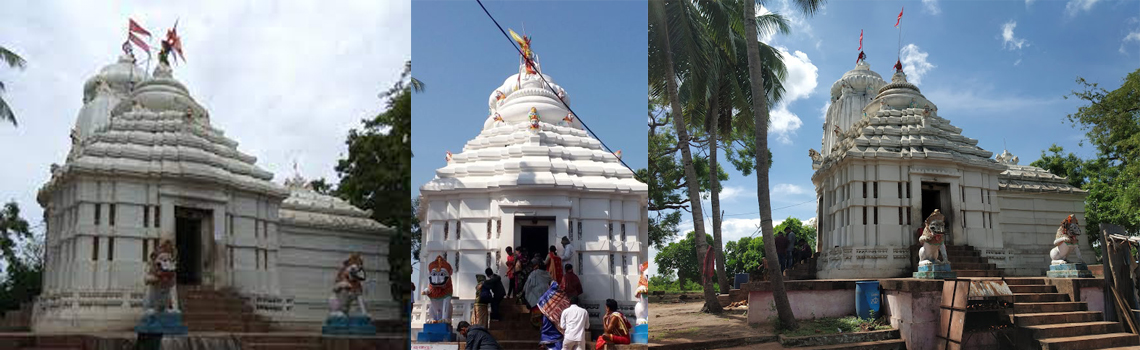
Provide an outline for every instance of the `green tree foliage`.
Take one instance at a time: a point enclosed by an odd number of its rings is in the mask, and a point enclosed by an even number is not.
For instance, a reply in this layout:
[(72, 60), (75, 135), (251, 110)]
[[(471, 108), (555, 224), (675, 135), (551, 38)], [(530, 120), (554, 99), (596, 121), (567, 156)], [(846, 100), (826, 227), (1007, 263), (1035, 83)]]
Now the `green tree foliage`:
[(372, 211), (372, 218), (394, 229), (394, 234), (391, 238), (389, 251), (390, 277), (393, 295), (410, 297), (411, 252), (409, 248), (414, 218), (410, 196), (411, 128), (410, 61), (399, 81), (391, 88), (379, 95), (386, 107), (385, 111), (370, 119), (364, 119), (361, 127), (350, 130), (347, 140), (348, 156), (339, 160), (336, 169), (341, 179), (335, 193), (358, 207)]
[(764, 254), (764, 244), (762, 235), (753, 237), (743, 237), (736, 241), (729, 241), (726, 245), (725, 249), (726, 259), (726, 273), (733, 276), (739, 273), (746, 273), (759, 272)]
[[(0, 211), (0, 253), (6, 265), (6, 277), (0, 284), (0, 310), (11, 310), (19, 308), (20, 304), (31, 301), (33, 297), (39, 294), (42, 286), (43, 256), (43, 243), (41, 235), (33, 235), (27, 221), (20, 217), (20, 210), (16, 202), (8, 202)], [(24, 242), (23, 249), (17, 249), (19, 242)]]
[[(0, 61), (4, 62), (8, 67), (19, 69), (23, 69), (27, 62), (17, 54), (2, 46), (0, 46)], [(17, 119), (9, 104), (0, 96), (0, 120), (9, 122), (17, 126)], [(6, 87), (4, 83), (0, 80), (0, 93), (3, 93)]]
[[(696, 241), (695, 243), (696, 232), (690, 231), (685, 238), (677, 242), (670, 243), (658, 252), (654, 260), (658, 268), (658, 274), (662, 276), (671, 276), (676, 275), (682, 286), (687, 281), (701, 281), (700, 266), (696, 251)], [(713, 240), (711, 235), (706, 234), (706, 241), (710, 246)]]
[[(738, 240), (726, 243), (726, 270), (730, 276), (739, 273), (746, 273), (759, 272), (761, 261), (765, 256), (763, 237), (759, 235), (744, 237)], [(816, 240), (816, 230), (814, 226), (804, 224), (798, 219), (790, 217), (774, 228), (774, 232), (781, 233), (785, 227), (793, 227), (793, 231), (800, 240), (806, 240), (813, 251)]]
[(1048, 150), (1049, 154), (1044, 151), (1041, 152), (1041, 158), (1030, 163), (1031, 166), (1040, 167), (1056, 175), (1067, 177), (1069, 185), (1084, 189), (1087, 181), (1085, 171), (1086, 166), (1085, 161), (1072, 153), (1065, 155), (1063, 147), (1053, 144)]
[(1077, 112), (1068, 115), (1069, 122), (1085, 131), (1088, 142), (1095, 146), (1098, 152), (1096, 159), (1087, 161), (1083, 168), (1083, 173), (1087, 178), (1087, 185), (1083, 189), (1089, 191), (1086, 206), (1087, 231), (1095, 234), (1101, 222), (1121, 225), (1131, 232), (1136, 232), (1140, 227), (1140, 180), (1140, 134), (1140, 69), (1127, 75), (1120, 87), (1112, 91), (1108, 91), (1079, 77), (1076, 82), (1085, 90), (1072, 92), (1072, 96), (1090, 104), (1079, 107)]
[[(638, 169), (635, 174), (638, 180), (647, 184), (649, 188), (649, 200), (650, 222), (649, 233), (650, 245), (660, 248), (680, 234), (677, 228), (682, 218), (682, 211), (689, 211), (689, 199), (685, 191), (687, 184), (678, 151), (677, 138), (672, 130), (671, 113), (666, 112), (662, 106), (650, 101), (649, 108), (649, 151), (648, 168)], [(709, 163), (706, 157), (695, 156), (693, 163), (698, 174), (705, 174), (698, 177), (700, 190), (707, 192), (711, 186), (709, 179)], [(723, 181), (728, 179), (728, 173), (718, 166), (719, 179)]]

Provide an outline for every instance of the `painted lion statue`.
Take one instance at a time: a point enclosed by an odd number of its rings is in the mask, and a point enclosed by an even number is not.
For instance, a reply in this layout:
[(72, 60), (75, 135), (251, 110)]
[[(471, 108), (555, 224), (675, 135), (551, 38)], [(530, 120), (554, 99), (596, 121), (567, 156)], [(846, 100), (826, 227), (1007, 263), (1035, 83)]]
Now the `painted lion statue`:
[(451, 302), (453, 291), (452, 281), (450, 278), (453, 272), (452, 267), (442, 256), (438, 256), (435, 260), (428, 265), (428, 270), (429, 286), (424, 289), (422, 294), (427, 296), (431, 299), (430, 304), (429, 311), (426, 323), (450, 323), (451, 317)]
[(648, 262), (644, 262), (639, 266), (640, 277), (637, 289), (635, 295), (638, 299), (635, 309), (636, 321), (637, 325), (646, 324), (648, 323), (648, 295), (649, 295), (647, 270), (648, 268)]
[[(1054, 242), (1055, 247), (1050, 251), (1051, 265), (1057, 265), (1076, 262), (1083, 263), (1079, 247), (1079, 241), (1078, 237), (1082, 232), (1077, 219), (1074, 215), (1069, 215), (1062, 223), (1057, 231)], [(1075, 253), (1075, 260), (1069, 259), (1069, 253)]]
[(919, 239), (922, 245), (919, 251), (919, 265), (924, 266), (934, 264), (944, 264), (948, 263), (945, 245), (946, 228), (945, 217), (937, 208), (925, 221), (925, 227), (922, 234)]
[(357, 306), (364, 317), (371, 317), (368, 313), (362, 296), (364, 291), (362, 284), (366, 279), (366, 272), (364, 266), (364, 262), (360, 254), (355, 253), (350, 255), (348, 259), (343, 262), (341, 267), (337, 274), (333, 290), (333, 295), (329, 298), (330, 306), (330, 317), (348, 317), (352, 306)]
[(147, 315), (169, 311), (176, 313), (180, 312), (176, 292), (177, 251), (172, 241), (164, 237), (157, 248), (150, 253), (147, 271), (144, 281), (147, 286), (147, 293), (143, 303)]

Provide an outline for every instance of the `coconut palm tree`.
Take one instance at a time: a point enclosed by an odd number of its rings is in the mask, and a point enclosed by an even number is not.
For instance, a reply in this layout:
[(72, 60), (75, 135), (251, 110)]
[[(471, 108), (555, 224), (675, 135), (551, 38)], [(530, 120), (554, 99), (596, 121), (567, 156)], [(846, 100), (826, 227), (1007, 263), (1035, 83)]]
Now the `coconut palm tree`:
[[(726, 275), (719, 192), (721, 188), (715, 172), (719, 165), (718, 154), (719, 143), (724, 142), (727, 151), (732, 152), (732, 147), (745, 136), (751, 138), (751, 130), (755, 127), (751, 117), (751, 100), (746, 51), (746, 47), (742, 15), (743, 9), (738, 2), (701, 2), (700, 10), (703, 15), (706, 36), (714, 48), (710, 53), (710, 66), (715, 72), (706, 75), (710, 87), (706, 105), (709, 110), (702, 126), (708, 136), (711, 191), (710, 198), (712, 213), (714, 245), (718, 283), (721, 294), (728, 294), (730, 286)], [(762, 52), (767, 59), (762, 74), (769, 75), (765, 89), (770, 105), (782, 99), (784, 90), (782, 83), (787, 70), (777, 49), (760, 42)], [(756, 18), (759, 31), (789, 33), (790, 29), (783, 17), (774, 13), (769, 13)], [(733, 163), (747, 177), (751, 171), (748, 165), (751, 161)], [(742, 142), (745, 147), (752, 142)]]
[[(26, 62), (22, 57), (2, 46), (0, 46), (0, 59), (10, 67), (13, 68), (21, 69), (25, 68)], [(0, 120), (11, 122), (14, 126), (18, 124), (15, 116), (11, 108), (1, 95), (0, 97)], [(0, 93), (3, 93), (5, 89), (4, 83), (0, 80)]]
[[(764, 76), (762, 69), (764, 62), (759, 46), (759, 39), (761, 32), (758, 32), (755, 0), (745, 0), (744, 23), (746, 36), (748, 64), (750, 78), (754, 121), (756, 127), (754, 132), (756, 155), (759, 159), (756, 163), (757, 195), (761, 218), (761, 228), (765, 242), (773, 242), (773, 226), (769, 188), (769, 168), (759, 165), (768, 163), (770, 159), (768, 153), (760, 150), (767, 150), (767, 139), (769, 115), (768, 99), (763, 98)], [(765, 244), (765, 251), (769, 273), (772, 281), (773, 295), (779, 319), (783, 326), (790, 329), (797, 328), (797, 323), (791, 309), (783, 283), (783, 279), (778, 268), (777, 254), (774, 244)], [(791, 2), (804, 14), (813, 15), (823, 4), (824, 0), (792, 0)]]
[[(702, 28), (693, 2), (682, 0), (651, 1), (649, 5), (649, 56), (651, 93), (656, 96), (662, 96), (668, 101), (681, 154), (696, 237), (705, 237), (704, 216), (699, 194), (700, 190), (690, 146), (690, 137), (686, 122), (697, 117), (693, 113), (704, 113), (698, 108), (684, 108), (682, 102), (695, 95), (702, 98), (707, 94), (703, 86), (705, 70), (701, 69), (687, 69), (691, 67), (708, 67), (707, 55), (703, 53), (706, 43), (701, 34)], [(711, 281), (706, 278), (703, 282), (704, 306), (702, 310), (718, 314), (722, 309), (711, 286)], [(708, 247), (704, 239), (696, 239), (698, 261), (705, 262)], [(680, 91), (678, 81), (687, 82), (684, 94)]]

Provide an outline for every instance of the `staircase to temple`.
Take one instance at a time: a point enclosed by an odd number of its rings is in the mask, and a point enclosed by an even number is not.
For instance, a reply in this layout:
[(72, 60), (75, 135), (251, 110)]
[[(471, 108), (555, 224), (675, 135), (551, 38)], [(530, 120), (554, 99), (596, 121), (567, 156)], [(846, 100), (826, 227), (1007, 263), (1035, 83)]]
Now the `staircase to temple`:
[(540, 330), (531, 324), (530, 313), (525, 304), (514, 298), (505, 298), (500, 305), (500, 321), (491, 321), (488, 328), (490, 333), (500, 344), (504, 350), (533, 350), (538, 348), (540, 340)]
[(946, 252), (952, 268), (959, 278), (966, 277), (1000, 277), (1004, 275), (1003, 269), (997, 268), (995, 264), (989, 263), (987, 258), (981, 257), (980, 252), (967, 245), (958, 245), (956, 246), (946, 245)]
[(218, 290), (180, 285), (177, 289), (184, 322), (191, 332), (211, 331), (232, 332), (268, 332), (270, 328), (270, 321), (261, 316), (255, 314), (253, 308), (245, 303), (242, 297), (232, 290)]
[(1077, 349), (1103, 349), (1121, 347), (1140, 349), (1140, 336), (1125, 332), (1119, 322), (1105, 322), (1103, 313), (1099, 311), (1088, 311), (1088, 302), (1072, 302), (1068, 294), (1058, 292), (1055, 286), (1045, 284), (1045, 278), (1006, 278), (1005, 280), (1014, 294), (1014, 309), (1009, 318), (1020, 334), (1018, 344), (1024, 349), (1060, 350)]
[(797, 262), (792, 268), (785, 270), (784, 274), (786, 280), (807, 280), (816, 279), (817, 257), (815, 256)]

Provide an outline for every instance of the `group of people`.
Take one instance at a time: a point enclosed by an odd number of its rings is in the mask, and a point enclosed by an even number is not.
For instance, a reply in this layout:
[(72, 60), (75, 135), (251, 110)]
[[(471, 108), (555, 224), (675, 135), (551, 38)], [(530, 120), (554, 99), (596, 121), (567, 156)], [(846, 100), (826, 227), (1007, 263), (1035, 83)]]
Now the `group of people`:
[[(561, 312), (557, 330), (560, 335), (557, 340), (548, 340), (544, 325), (543, 339), (542, 344), (549, 349), (574, 350), (586, 350), (588, 342), (584, 331), (590, 327), (590, 318), (588, 312), (579, 306), (579, 299), (577, 295), (569, 299), (570, 305)], [(606, 314), (602, 317), (603, 325), (603, 334), (596, 339), (594, 350), (604, 349), (607, 344), (630, 344), (631, 325), (624, 315), (619, 310), (615, 299), (606, 299)], [(473, 325), (466, 321), (462, 321), (455, 327), (458, 332), (466, 338), (466, 349), (475, 350), (502, 350), (501, 346), (485, 327), (478, 325)], [(549, 322), (548, 318), (543, 320)]]
[(782, 232), (777, 233), (775, 239), (776, 249), (780, 266), (781, 273), (802, 261), (809, 259), (813, 254), (807, 240), (799, 239), (793, 231), (791, 226), (787, 226)]
[[(504, 280), (489, 268), (485, 270), (486, 279), (478, 287), (478, 303), (489, 304), (491, 320), (500, 320), (499, 305), (504, 298), (517, 298), (529, 308), (534, 315), (539, 309), (540, 300), (555, 283), (558, 289), (569, 301), (569, 305), (555, 316), (560, 316), (556, 322), (542, 314), (541, 343), (549, 349), (585, 350), (586, 339), (584, 333), (590, 324), (588, 312), (579, 306), (579, 297), (583, 292), (580, 280), (574, 271), (574, 264), (568, 263), (575, 255), (575, 251), (568, 238), (564, 236), (561, 240), (562, 252), (552, 245), (545, 254), (534, 252), (530, 256), (524, 247), (506, 247), (508, 287), (504, 293)], [(607, 344), (629, 344), (631, 325), (619, 310), (615, 300), (606, 300), (606, 314), (602, 317), (604, 334), (597, 338), (596, 348), (601, 349)], [(500, 348), (497, 342), (483, 326), (471, 324), (465, 321), (458, 324), (456, 329), (467, 338), (467, 349), (479, 350)]]

